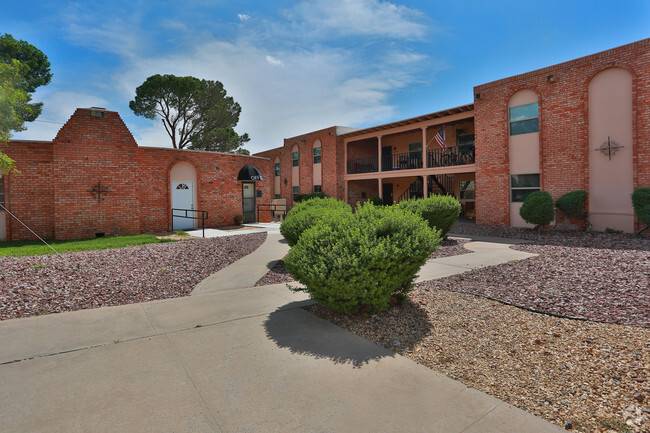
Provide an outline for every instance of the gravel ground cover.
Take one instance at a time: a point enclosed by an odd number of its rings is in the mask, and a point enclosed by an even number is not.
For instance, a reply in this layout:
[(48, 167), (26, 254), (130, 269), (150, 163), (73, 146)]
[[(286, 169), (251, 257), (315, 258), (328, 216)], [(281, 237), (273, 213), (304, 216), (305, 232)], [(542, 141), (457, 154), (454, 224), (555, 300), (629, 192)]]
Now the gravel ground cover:
[(258, 233), (226, 237), (145, 245), (129, 248), (79, 252), (69, 254), (27, 257), (0, 257), (0, 320), (58, 312), (118, 305), (185, 296), (203, 279), (257, 249), (265, 241), (266, 233)]
[(473, 295), (433, 289), (418, 289), (410, 294), (406, 303), (370, 317), (344, 315), (314, 304), (306, 309), (348, 330), (474, 388), (487, 393), (560, 426), (583, 432), (650, 432), (650, 329), (560, 318), (532, 312)]
[[(462, 239), (446, 239), (441, 242), (440, 248), (433, 253), (429, 258), (435, 258), (446, 257), (463, 254), (470, 253), (472, 252), (462, 246), (469, 241), (468, 240)], [(283, 283), (284, 282), (292, 282), (294, 281), (293, 277), (289, 274), (283, 261), (281, 259), (265, 276), (256, 283), (256, 286), (260, 286)]]
[[(650, 274), (650, 238), (644, 237), (574, 232), (538, 231), (500, 227), (484, 227), (460, 223), (450, 233), (527, 239), (532, 242), (514, 248), (541, 254), (534, 258), (487, 268), (416, 285), (405, 303), (370, 317), (343, 315), (317, 305), (306, 307), (315, 314), (426, 366), (568, 429), (583, 432), (650, 432), (650, 307), (648, 279)], [(581, 317), (590, 321), (553, 316), (553, 314)], [(541, 314), (531, 310), (543, 311), (551, 314)]]
[(474, 231), (495, 232), (512, 238), (529, 239), (531, 243), (512, 247), (518, 250), (536, 253), (538, 257), (467, 272), (422, 284), (421, 287), (475, 294), (532, 310), (566, 317), (646, 327), (650, 327), (650, 238), (627, 235), (616, 235), (595, 233), (522, 230), (518, 229), (474, 226), (469, 228)]

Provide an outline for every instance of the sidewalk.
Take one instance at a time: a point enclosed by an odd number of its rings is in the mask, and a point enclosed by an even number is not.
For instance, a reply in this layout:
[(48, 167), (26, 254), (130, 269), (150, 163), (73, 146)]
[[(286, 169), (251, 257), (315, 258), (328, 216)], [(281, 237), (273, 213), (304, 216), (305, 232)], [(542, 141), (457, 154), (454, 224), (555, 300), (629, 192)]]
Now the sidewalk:
[[(284, 284), (260, 287), (226, 288), (221, 279), (206, 280), (200, 295), (124, 306), (104, 308), (0, 322), (0, 409), (3, 432), (332, 432), (422, 432), (469, 433), (562, 432), (560, 428), (433, 371), (348, 332), (299, 308), (307, 302), (305, 295), (292, 293)], [(268, 269), (273, 254), (284, 254), (284, 245), (271, 234), (262, 247), (233, 267), (247, 274), (242, 284)], [(462, 268), (467, 265), (468, 253), (460, 264), (446, 264)]]

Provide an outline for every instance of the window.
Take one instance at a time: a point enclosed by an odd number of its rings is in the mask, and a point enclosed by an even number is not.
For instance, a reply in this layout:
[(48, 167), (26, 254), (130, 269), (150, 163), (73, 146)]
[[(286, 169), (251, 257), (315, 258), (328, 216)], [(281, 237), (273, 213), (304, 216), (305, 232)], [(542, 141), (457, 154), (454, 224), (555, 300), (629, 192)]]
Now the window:
[(523, 202), (526, 198), (529, 195), (533, 192), (540, 190), (540, 178), (539, 174), (524, 174), (520, 175), (511, 175), (511, 202)]
[(516, 135), (534, 132), (539, 132), (538, 115), (538, 102), (533, 103), (510, 108), (509, 111), (510, 131), (510, 135)]
[(313, 192), (316, 193), (321, 193), (322, 191), (322, 186), (320, 185), (314, 185), (313, 188)]
[(279, 194), (275, 194), (275, 199), (281, 199), (281, 195)]
[(274, 165), (274, 170), (275, 176), (280, 176), (280, 163), (278, 162), (277, 161)]
[(292, 166), (294, 166), (294, 167), (299, 165), (299, 152), (295, 151), (297, 152), (292, 152)]
[(5, 205), (5, 195), (4, 182), (4, 178), (1, 174), (0, 176), (0, 205), (6, 206)]
[(292, 191), (294, 202), (296, 197), (299, 193), (299, 186), (293, 186), (292, 189)]
[(313, 160), (314, 164), (321, 163), (321, 147), (318, 147), (313, 149)]

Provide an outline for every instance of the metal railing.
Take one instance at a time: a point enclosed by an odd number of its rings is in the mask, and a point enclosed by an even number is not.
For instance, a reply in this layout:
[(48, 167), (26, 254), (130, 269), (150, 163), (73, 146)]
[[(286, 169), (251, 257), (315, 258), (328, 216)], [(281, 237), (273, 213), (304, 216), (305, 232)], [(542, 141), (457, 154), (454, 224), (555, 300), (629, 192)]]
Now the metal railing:
[(427, 150), (427, 167), (431, 168), (436, 167), (442, 167), (460, 165), (475, 164), (475, 149), (474, 145), (461, 145), (459, 146), (450, 147), (445, 150), (441, 149)]
[(378, 171), (378, 157), (367, 157), (365, 158), (356, 159), (352, 160), (348, 160), (347, 165), (347, 174), (354, 174), (374, 172)]
[(279, 216), (280, 221), (283, 221), (286, 216), (288, 212), (294, 205), (282, 204), (257, 204), (257, 220), (260, 221), (260, 212), (271, 212), (271, 220), (272, 222), (274, 217)]
[(387, 155), (382, 155), (382, 170), (385, 171), (396, 170), (417, 169), (422, 168), (422, 154), (421, 150), (416, 152), (410, 152)]
[[(201, 220), (201, 224), (202, 234), (203, 238), (205, 238), (205, 222), (208, 217), (208, 212), (205, 210), (183, 209), (176, 208), (172, 208), (171, 211), (172, 220), (171, 229), (172, 233), (174, 230), (174, 217), (179, 218), (183, 218), (195, 220)], [(194, 214), (199, 214), (202, 216), (188, 216), (188, 212), (192, 212)], [(185, 213), (183, 214), (175, 214), (175, 210), (176, 211)]]

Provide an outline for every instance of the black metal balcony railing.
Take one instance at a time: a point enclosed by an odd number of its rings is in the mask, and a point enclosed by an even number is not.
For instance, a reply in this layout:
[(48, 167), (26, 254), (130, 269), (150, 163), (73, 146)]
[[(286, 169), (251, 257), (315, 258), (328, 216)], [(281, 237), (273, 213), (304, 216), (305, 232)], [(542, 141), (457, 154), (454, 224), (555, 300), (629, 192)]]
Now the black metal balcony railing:
[[(445, 167), (450, 166), (475, 164), (475, 149), (474, 145), (460, 145), (447, 148), (446, 151), (440, 148), (426, 151), (427, 162), (426, 168)], [(382, 155), (381, 164), (382, 171), (417, 169), (423, 168), (422, 153), (420, 151), (386, 155)], [(378, 171), (378, 157), (367, 157), (347, 161), (347, 174), (354, 174), (376, 172)]]
[(367, 157), (353, 160), (349, 160), (347, 164), (347, 174), (353, 174), (374, 172), (378, 171), (378, 157)]
[(475, 164), (475, 147), (472, 145), (464, 145), (460, 146), (450, 147), (446, 149), (446, 153), (443, 149), (427, 150), (427, 167), (442, 167), (460, 165)]
[(422, 151), (411, 152), (387, 155), (382, 155), (382, 170), (385, 171), (396, 170), (415, 169), (422, 168)]

